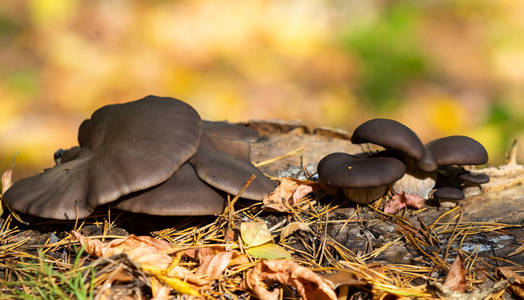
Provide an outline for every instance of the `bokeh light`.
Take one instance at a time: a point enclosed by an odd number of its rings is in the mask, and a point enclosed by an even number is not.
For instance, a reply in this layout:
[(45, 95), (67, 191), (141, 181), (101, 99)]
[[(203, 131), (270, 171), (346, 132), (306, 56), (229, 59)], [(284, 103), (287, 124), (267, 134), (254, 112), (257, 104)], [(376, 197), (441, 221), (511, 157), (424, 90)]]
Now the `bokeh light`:
[[(476, 138), (487, 147), (493, 164), (503, 162), (505, 152), (514, 138), (524, 139), (524, 32), (524, 3), (517, 1), (333, 1), (263, 0), (241, 1), (213, 0), (180, 1), (68, 0), (4, 0), (0, 5), (0, 161), (2, 168), (7, 168), (16, 151), (17, 177), (34, 173), (52, 164), (52, 154), (57, 149), (75, 145), (77, 126), (97, 108), (105, 104), (133, 100), (151, 94), (180, 98), (191, 103), (205, 119), (237, 121), (253, 119), (299, 119), (313, 126), (332, 126), (350, 131), (364, 120), (375, 117), (392, 117), (411, 127), (426, 141), (446, 135), (463, 134)], [(522, 144), (519, 155), (524, 156)]]

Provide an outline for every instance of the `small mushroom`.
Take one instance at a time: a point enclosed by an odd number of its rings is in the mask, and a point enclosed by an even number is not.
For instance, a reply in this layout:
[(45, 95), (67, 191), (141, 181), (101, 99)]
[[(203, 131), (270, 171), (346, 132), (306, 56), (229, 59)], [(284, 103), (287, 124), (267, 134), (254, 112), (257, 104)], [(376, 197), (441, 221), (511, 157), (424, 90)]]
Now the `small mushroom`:
[(417, 135), (411, 129), (397, 121), (389, 119), (372, 119), (362, 124), (355, 130), (351, 139), (352, 143), (373, 143), (384, 147), (389, 150), (385, 155), (393, 156), (403, 161), (406, 166), (406, 171), (404, 175), (391, 186), (393, 192), (399, 195), (418, 198), (427, 198), (435, 183), (436, 171), (438, 166)]
[(105, 106), (94, 112), (90, 119), (83, 122), (79, 129), (79, 146), (62, 153), (60, 164), (37, 175), (16, 182), (4, 195), (6, 201), (16, 210), (42, 217), (60, 219), (71, 219), (86, 217), (99, 205), (113, 201), (124, 195), (149, 188), (165, 181), (185, 162), (195, 153), (199, 143), (201, 122), (198, 113), (189, 105), (176, 99), (149, 96), (139, 100), (122, 104), (116, 104)]
[(432, 155), (439, 166), (458, 165), (478, 165), (487, 163), (488, 159), (488, 154), (485, 148), (477, 141), (469, 137), (455, 135), (457, 136), (450, 136), (434, 140), (428, 143), (425, 147)]
[(208, 185), (200, 180), (197, 176), (194, 169), (189, 163), (185, 163), (166, 181), (157, 186), (127, 195), (118, 200), (115, 207), (122, 210), (138, 213), (144, 213), (153, 215), (172, 216), (218, 215), (223, 211), (224, 203), (224, 197)]
[(446, 207), (455, 206), (457, 201), (464, 199), (465, 195), (462, 191), (456, 188), (452, 187), (444, 187), (437, 189), (433, 194), (434, 198), (439, 200), (440, 205)]
[(237, 194), (252, 175), (256, 176), (255, 180), (249, 185), (242, 195), (243, 198), (254, 200), (262, 200), (264, 196), (273, 191), (275, 187), (274, 183), (248, 161), (215, 148), (211, 139), (206, 134), (202, 134), (199, 147), (195, 155), (188, 161), (196, 170), (198, 177), (205, 182), (210, 185), (233, 195)]
[(346, 197), (354, 202), (364, 204), (369, 203), (383, 196), (387, 190), (387, 185), (402, 177), (405, 171), (405, 165), (400, 161), (391, 157), (359, 157), (344, 153), (332, 153), (323, 158), (319, 163), (317, 168), (320, 180), (329, 185), (342, 188)]
[(423, 144), (417, 135), (411, 129), (397, 121), (389, 119), (372, 119), (362, 124), (356, 128), (351, 138), (351, 142), (356, 144), (367, 143), (371, 143), (379, 145), (392, 150), (399, 151), (415, 160), (421, 169), (425, 171), (434, 171), (438, 168), (431, 156), (426, 152)]
[(480, 184), (484, 184), (489, 182), (490, 178), (487, 174), (474, 174), (468, 171), (464, 171), (458, 175), (458, 179), (462, 180), (462, 190), (466, 197), (478, 196), (481, 192)]

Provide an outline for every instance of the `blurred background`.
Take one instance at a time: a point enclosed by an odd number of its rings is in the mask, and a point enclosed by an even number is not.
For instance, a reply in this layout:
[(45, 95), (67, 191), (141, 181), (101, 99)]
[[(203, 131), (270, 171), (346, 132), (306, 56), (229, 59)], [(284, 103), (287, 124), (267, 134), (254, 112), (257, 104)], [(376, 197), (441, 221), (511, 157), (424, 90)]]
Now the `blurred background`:
[[(78, 125), (97, 108), (106, 104), (134, 100), (150, 94), (180, 98), (194, 106), (204, 119), (238, 121), (273, 118), (302, 120), (313, 126), (332, 126), (350, 131), (366, 119), (377, 117), (393, 118), (411, 127), (425, 142), (445, 135), (458, 134), (470, 135), (483, 143), (488, 150), (492, 164), (500, 164), (513, 139), (524, 141), (524, 1), (461, 1), (259, 0), (241, 1), (219, 0), (186, 1), (76, 0), (1, 0), (0, 10), (0, 169), (8, 168), (14, 153), (19, 152), (16, 162), (17, 177), (33, 174), (53, 164), (52, 156), (56, 148), (75, 146)], [(524, 158), (524, 148), (521, 144), (519, 157)]]

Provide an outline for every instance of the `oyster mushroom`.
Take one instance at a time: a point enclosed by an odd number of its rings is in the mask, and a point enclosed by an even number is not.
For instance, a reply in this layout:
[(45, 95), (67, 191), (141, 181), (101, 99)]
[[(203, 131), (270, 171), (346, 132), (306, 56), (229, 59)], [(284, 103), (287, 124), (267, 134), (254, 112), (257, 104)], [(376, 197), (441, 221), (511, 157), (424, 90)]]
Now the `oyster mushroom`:
[(47, 218), (66, 219), (82, 218), (87, 216), (99, 205), (113, 201), (124, 195), (154, 186), (166, 180), (186, 161), (194, 154), (198, 146), (200, 137), (200, 117), (192, 107), (181, 101), (173, 99), (150, 96), (143, 99), (123, 104), (108, 105), (94, 112), (90, 119), (83, 122), (79, 130), (79, 146), (66, 151), (62, 155), (63, 162), (35, 176), (17, 181), (5, 194), (5, 199), (11, 207), (22, 212)]
[[(383, 154), (393, 156), (398, 158), (404, 162), (406, 166), (406, 172), (401, 178), (393, 183), (391, 187), (393, 191), (396, 195), (393, 197), (414, 198), (412, 202), (420, 202), (420, 198), (426, 199), (435, 183), (437, 164), (418, 137), (411, 129), (397, 121), (386, 119), (372, 119), (357, 127), (352, 136), (351, 143), (373, 143), (384, 147), (389, 150)], [(399, 202), (405, 202), (403, 198)]]
[[(216, 191), (198, 178), (195, 174), (194, 165), (198, 172), (215, 186), (235, 195), (252, 173), (256, 174), (257, 178), (244, 197), (259, 200), (264, 194), (272, 191), (272, 182), (256, 169), (245, 157), (239, 157), (217, 150), (215, 158), (213, 152), (215, 148), (203, 129), (199, 114), (190, 106), (178, 99), (149, 96), (142, 99), (126, 103), (105, 106), (94, 112), (92, 116), (81, 124), (78, 134), (79, 145), (67, 150), (60, 150), (54, 155), (57, 165), (35, 176), (17, 181), (4, 195), (5, 200), (16, 210), (45, 218), (70, 219), (86, 217), (99, 205), (120, 199), (117, 205), (122, 209), (153, 214), (182, 214), (186, 215), (217, 214), (223, 205), (223, 198), (218, 197)], [(193, 164), (189, 164), (191, 157)]]
[(365, 204), (369, 203), (379, 198), (385, 194), (387, 190), (387, 185), (402, 177), (405, 171), (405, 165), (400, 161), (391, 157), (359, 157), (344, 153), (332, 153), (323, 158), (319, 163), (317, 168), (320, 180), (325, 183), (332, 186), (342, 188), (346, 198), (356, 203)]

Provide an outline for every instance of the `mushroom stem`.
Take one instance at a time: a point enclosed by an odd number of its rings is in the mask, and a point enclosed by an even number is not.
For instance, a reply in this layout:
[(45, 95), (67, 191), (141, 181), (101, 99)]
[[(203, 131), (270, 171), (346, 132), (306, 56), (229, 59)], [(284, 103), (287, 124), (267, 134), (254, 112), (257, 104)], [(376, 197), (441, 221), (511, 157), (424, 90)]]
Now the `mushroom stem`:
[(387, 185), (382, 185), (382, 186), (366, 188), (344, 188), (343, 190), (345, 197), (353, 202), (360, 204), (367, 204), (372, 202), (380, 198), (386, 193), (387, 189)]
[(391, 185), (391, 189), (395, 194), (399, 194), (403, 193), (408, 195), (412, 195), (420, 197), (427, 199), (431, 190), (432, 190), (435, 185), (437, 171), (427, 172), (423, 171), (418, 168), (413, 160), (406, 159), (406, 163), (407, 169), (406, 173), (398, 180)]

